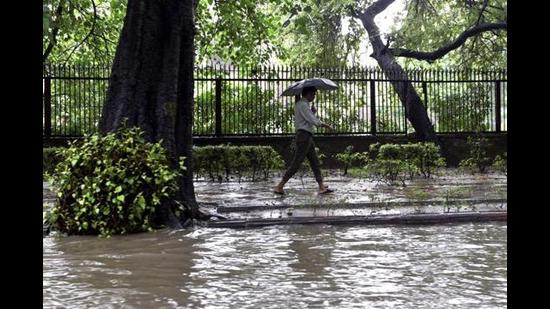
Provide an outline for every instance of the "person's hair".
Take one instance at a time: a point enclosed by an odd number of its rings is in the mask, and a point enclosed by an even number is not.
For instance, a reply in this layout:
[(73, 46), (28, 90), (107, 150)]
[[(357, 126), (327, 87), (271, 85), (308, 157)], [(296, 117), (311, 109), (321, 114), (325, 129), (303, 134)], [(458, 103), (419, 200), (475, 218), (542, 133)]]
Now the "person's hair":
[(313, 86), (311, 86), (303, 88), (302, 92), (302, 96), (304, 96), (309, 93), (315, 93), (317, 89)]

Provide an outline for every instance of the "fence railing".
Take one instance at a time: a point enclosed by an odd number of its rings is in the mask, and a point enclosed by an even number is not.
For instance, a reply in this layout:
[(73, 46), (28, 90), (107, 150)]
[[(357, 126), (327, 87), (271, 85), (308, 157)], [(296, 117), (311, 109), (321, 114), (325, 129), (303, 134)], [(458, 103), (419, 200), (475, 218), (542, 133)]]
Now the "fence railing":
[[(318, 68), (273, 66), (260, 67), (203, 66), (195, 69), (194, 119), (193, 132), (195, 136), (284, 135), (294, 133), (293, 114), (294, 97), (281, 97), (280, 93), (294, 81), (312, 77), (325, 77), (334, 80), (340, 87), (334, 91), (319, 91), (315, 100), (318, 116), (336, 128), (332, 134), (403, 134), (413, 132), (412, 127), (405, 117), (405, 110), (391, 84), (408, 82), (412, 84), (425, 105), (437, 133), (482, 132), (501, 132), (507, 130), (507, 79), (505, 70), (408, 70), (404, 76), (390, 80), (380, 69), (366, 68)], [(49, 64), (44, 66), (43, 121), (44, 137), (74, 137), (96, 131), (106, 95), (111, 65), (55, 65)]]

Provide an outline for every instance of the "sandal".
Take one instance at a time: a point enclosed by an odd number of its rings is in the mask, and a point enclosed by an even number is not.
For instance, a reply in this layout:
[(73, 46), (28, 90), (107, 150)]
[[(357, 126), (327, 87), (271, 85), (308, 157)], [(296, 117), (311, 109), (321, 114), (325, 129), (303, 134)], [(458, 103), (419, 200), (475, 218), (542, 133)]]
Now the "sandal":
[(274, 189), (274, 190), (271, 191), (274, 193), (279, 195), (283, 195), (286, 193), (283, 191), (278, 191)]
[(324, 189), (326, 190), (319, 192), (317, 193), (319, 194), (326, 194), (334, 192), (334, 190), (327, 188)]

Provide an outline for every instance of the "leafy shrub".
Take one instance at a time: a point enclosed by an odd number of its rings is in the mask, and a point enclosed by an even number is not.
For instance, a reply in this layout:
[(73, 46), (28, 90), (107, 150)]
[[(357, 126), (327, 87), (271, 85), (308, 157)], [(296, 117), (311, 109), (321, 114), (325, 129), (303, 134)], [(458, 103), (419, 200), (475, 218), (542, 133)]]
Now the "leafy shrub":
[[(58, 164), (50, 180), (57, 193), (57, 199), (50, 216), (49, 220), (53, 227), (68, 234), (99, 234), (106, 236), (146, 231), (151, 229), (151, 220), (156, 208), (163, 202), (171, 198), (177, 190), (177, 178), (180, 174), (179, 170), (173, 170), (170, 166), (165, 149), (158, 143), (149, 143), (145, 141), (139, 128), (123, 128), (116, 132), (103, 135), (97, 134), (87, 137), (81, 141), (71, 143), (68, 148), (61, 150), (59, 154), (66, 158)], [(180, 160), (180, 169), (185, 168)]]
[(402, 145), (398, 144), (387, 144), (381, 145), (378, 143), (370, 145), (371, 160), (365, 167), (369, 176), (375, 180), (393, 184), (399, 182), (405, 186), (405, 180), (413, 180), (416, 175), (422, 175), (426, 178), (430, 178), (435, 170), (445, 166), (445, 160), (440, 155), (438, 146), (433, 143), (421, 143), (406, 144)]
[(477, 136), (475, 137), (468, 137), (467, 144), (469, 148), (469, 154), (467, 158), (463, 160), (459, 163), (459, 169), (465, 171), (475, 173), (476, 171), (480, 173), (485, 173), (490, 166), (492, 162), (491, 158), (487, 154), (487, 148), (488, 140), (483, 137)]
[(213, 181), (217, 180), (221, 182), (223, 179), (223, 174), (226, 174), (227, 178), (228, 171), (223, 167), (229, 168), (227, 163), (226, 152), (223, 146), (207, 146), (203, 147), (194, 147), (193, 150), (194, 172), (198, 175), (201, 174), (205, 174)]
[(404, 186), (407, 179), (410, 179), (411, 171), (416, 171), (416, 166), (409, 162), (404, 160), (388, 159), (377, 159), (368, 163), (365, 168), (372, 179), (386, 183), (392, 185), (399, 183)]
[(433, 173), (437, 170), (446, 166), (445, 160), (440, 154), (440, 148), (435, 143), (425, 142), (418, 142), (420, 143), (409, 144), (403, 145), (405, 159), (415, 164), (420, 174), (422, 174), (424, 178), (430, 178)]
[(501, 157), (501, 155), (497, 155), (494, 160), (492, 166), (493, 169), (499, 172), (501, 172), (507, 175), (507, 154), (505, 151)]
[(360, 166), (365, 165), (368, 161), (368, 152), (353, 152), (353, 146), (349, 145), (343, 153), (336, 154), (335, 158), (343, 164), (343, 176), (347, 175), (349, 167)]
[(236, 175), (240, 183), (241, 179), (247, 176), (253, 181), (257, 180), (258, 175), (263, 176), (263, 179), (267, 179), (272, 171), (281, 169), (285, 164), (281, 157), (272, 147), (266, 146), (242, 146), (218, 145), (214, 146), (194, 147), (193, 151), (194, 165), (194, 171), (197, 178), (204, 174), (212, 181), (228, 181), (231, 175)]
[(61, 149), (62, 150), (64, 148), (58, 147), (53, 147), (49, 148), (43, 148), (43, 174), (47, 176), (47, 175), (51, 175), (54, 171), (57, 164), (63, 160), (62, 153)]

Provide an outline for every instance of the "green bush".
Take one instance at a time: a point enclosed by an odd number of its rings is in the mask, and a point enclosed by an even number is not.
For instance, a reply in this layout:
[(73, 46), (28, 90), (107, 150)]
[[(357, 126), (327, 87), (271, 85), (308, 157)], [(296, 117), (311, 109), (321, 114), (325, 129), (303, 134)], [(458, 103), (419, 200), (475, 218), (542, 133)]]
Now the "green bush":
[(410, 177), (410, 169), (414, 168), (414, 166), (405, 160), (405, 154), (402, 146), (398, 144), (385, 144), (375, 143), (369, 147), (371, 154), (372, 152), (373, 159), (366, 164), (365, 169), (369, 178), (376, 181), (386, 182), (391, 185), (395, 184), (399, 181), (404, 186), (406, 178)]
[(228, 173), (227, 169), (229, 168), (227, 163), (226, 152), (224, 149), (224, 146), (206, 146), (204, 147), (194, 147), (193, 151), (194, 171), (197, 175), (204, 174), (208, 175), (212, 181), (218, 180), (221, 182), (223, 179), (223, 174), (226, 174), (226, 178)]
[[(163, 202), (171, 198), (177, 190), (177, 178), (180, 174), (179, 170), (173, 170), (170, 166), (165, 149), (158, 143), (149, 143), (145, 141), (139, 128), (126, 128), (102, 136), (98, 134), (87, 137), (81, 141), (72, 143), (59, 153), (66, 159), (58, 164), (53, 175), (50, 179), (57, 192), (57, 198), (50, 215), (49, 220), (53, 227), (68, 234), (99, 234), (106, 236), (146, 231), (151, 229), (151, 220), (156, 208)], [(184, 169), (181, 160), (179, 168)]]
[(426, 143), (421, 142), (417, 143), (407, 144), (402, 145), (398, 144), (387, 144), (381, 145), (377, 143), (370, 146), (371, 160), (365, 167), (369, 176), (375, 180), (385, 182), (392, 184), (399, 182), (404, 185), (406, 180), (413, 180), (415, 176), (422, 175), (426, 178), (430, 178), (436, 170), (445, 166), (445, 160), (441, 156), (439, 152), (439, 147), (433, 143)]
[(353, 152), (353, 146), (349, 145), (343, 153), (338, 153), (335, 157), (338, 161), (342, 163), (343, 167), (343, 176), (347, 175), (349, 168), (354, 167), (361, 166), (365, 165), (368, 161), (369, 156), (368, 152)]
[(264, 179), (268, 179), (271, 172), (275, 170), (279, 170), (284, 166), (284, 162), (279, 154), (271, 146), (242, 146), (218, 145), (214, 146), (194, 147), (193, 151), (194, 167), (194, 172), (197, 177), (204, 175), (212, 181), (228, 181), (231, 175), (235, 175), (240, 182), (243, 177), (249, 177), (252, 181), (256, 181), (260, 175)]
[(459, 163), (459, 169), (465, 171), (474, 173), (477, 172), (481, 173), (485, 173), (491, 165), (493, 160), (487, 155), (487, 151), (488, 141), (485, 137), (476, 136), (474, 137), (468, 137), (467, 142), (469, 149), (469, 153), (468, 157), (463, 160)]
[(504, 152), (502, 156), (501, 155), (497, 155), (494, 160), (492, 166), (493, 169), (499, 172), (501, 172), (507, 175), (507, 152)]
[(408, 178), (410, 180), (411, 171), (415, 172), (417, 168), (414, 164), (404, 160), (388, 159), (377, 159), (370, 162), (364, 167), (367, 171), (370, 178), (377, 181), (386, 182), (387, 184), (394, 185), (399, 183), (405, 187), (405, 182)]
[(410, 144), (403, 145), (405, 155), (405, 159), (413, 163), (417, 168), (419, 173), (423, 175), (424, 178), (430, 178), (433, 173), (437, 170), (446, 166), (445, 160), (440, 154), (440, 148), (435, 143), (423, 142), (418, 143)]
[(47, 175), (51, 175), (54, 171), (57, 164), (63, 160), (62, 153), (63, 148), (59, 147), (52, 147), (48, 148), (43, 148), (43, 174), (47, 176)]

